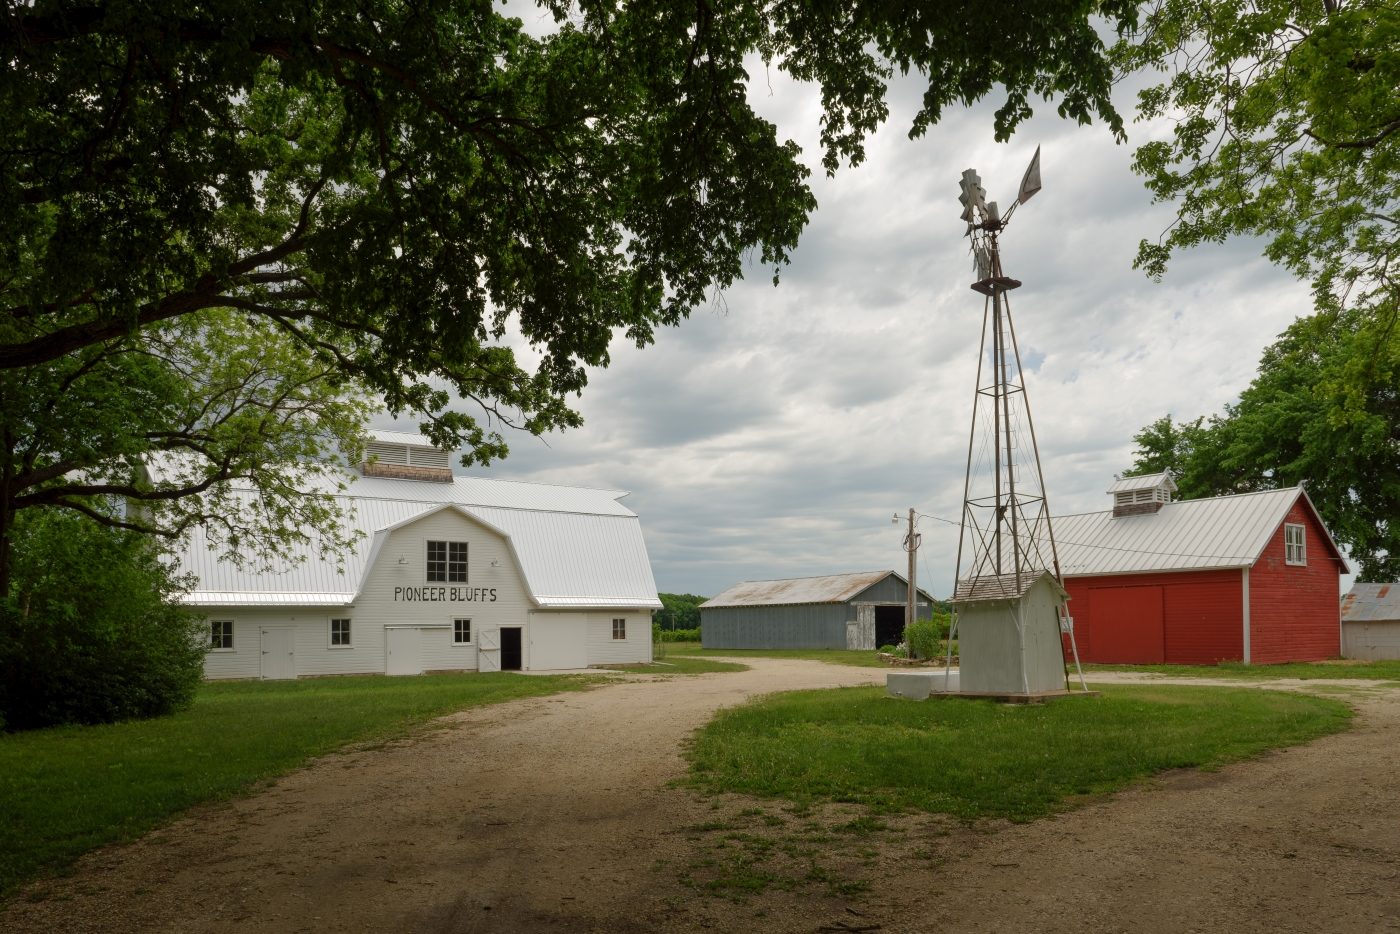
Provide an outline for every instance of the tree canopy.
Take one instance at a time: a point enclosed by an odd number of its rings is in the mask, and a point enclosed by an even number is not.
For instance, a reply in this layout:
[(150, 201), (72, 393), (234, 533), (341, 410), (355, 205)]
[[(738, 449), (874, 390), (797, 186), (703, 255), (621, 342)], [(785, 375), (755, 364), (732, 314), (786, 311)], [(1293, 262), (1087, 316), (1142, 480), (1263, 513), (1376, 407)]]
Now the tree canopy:
[(1242, 492), (1304, 483), (1338, 540), (1350, 547), (1365, 580), (1395, 580), (1400, 568), (1400, 413), (1396, 409), (1400, 354), (1396, 330), (1400, 291), (1391, 269), (1400, 248), (1400, 11), (1392, 3), (1333, 0), (1304, 4), (1282, 0), (1154, 0), (1140, 22), (1113, 50), (1116, 64), (1126, 70), (1157, 67), (1169, 78), (1140, 94), (1139, 116), (1172, 119), (1172, 137), (1139, 147), (1134, 164), (1157, 198), (1177, 202), (1177, 222), (1156, 242), (1142, 241), (1137, 264), (1159, 278), (1174, 251), (1243, 234), (1263, 237), (1266, 255), (1311, 284), (1316, 314), (1296, 321), (1263, 355), (1257, 376), (1238, 401), (1213, 418), (1178, 423), (1164, 417), (1139, 433), (1135, 471), (1173, 467), (1186, 497)]
[[(949, 107), (1005, 89), (993, 132), (1004, 140), (1042, 96), (1073, 120), (1103, 119), (1123, 132), (1109, 99), (1113, 69), (1091, 19), (1105, 15), (1127, 29), (1137, 8), (1127, 0), (1021, 0), (997, 6), (915, 2), (894, 7), (857, 0), (543, 3), (556, 29), (536, 38), (486, 0), (294, 0), (285, 4), (241, 0), (41, 0), (5, 8), (0, 40), (0, 406), (0, 583), (4, 576), (3, 530), (17, 508), (58, 507), (173, 536), (193, 522), (223, 524), (229, 545), (277, 544), (278, 530), (334, 520), (297, 493), (311, 460), (358, 456), (357, 420), (371, 403), (417, 418), (440, 447), (465, 450), (464, 463), (485, 463), (508, 453), (501, 425), (539, 433), (581, 424), (566, 397), (585, 388), (587, 367), (605, 366), (615, 332), (642, 346), (757, 261), (779, 274), (815, 206), (799, 148), (749, 107), (747, 59), (754, 55), (822, 88), (824, 168), (863, 160), (863, 139), (886, 118), (885, 84), (896, 68), (925, 74), (928, 86), (910, 135), (922, 134)], [(261, 511), (229, 518), (231, 482), (258, 492)], [(524, 366), (503, 340), (513, 330), (540, 352), (538, 366)], [(94, 503), (98, 496), (121, 496), (137, 507), (122, 515)], [(453, 405), (473, 399), (488, 413), (484, 422)]]

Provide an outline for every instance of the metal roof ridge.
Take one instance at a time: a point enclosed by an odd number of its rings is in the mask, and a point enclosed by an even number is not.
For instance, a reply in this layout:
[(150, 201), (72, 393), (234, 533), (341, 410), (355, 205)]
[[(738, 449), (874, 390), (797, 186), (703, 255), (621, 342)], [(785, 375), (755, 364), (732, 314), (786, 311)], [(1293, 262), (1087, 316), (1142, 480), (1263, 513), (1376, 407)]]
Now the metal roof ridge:
[[(1269, 490), (1262, 490), (1233, 494), (1223, 494), (1219, 496), (1177, 500), (1164, 504), (1163, 509), (1173, 506), (1217, 502), (1222, 500), (1237, 499), (1254, 496), (1289, 493), (1297, 493), (1300, 488), (1296, 487), (1282, 487)], [(1112, 509), (1065, 514), (1050, 517), (1052, 521), (1056, 519), (1064, 519), (1107, 514), (1112, 513)], [(1128, 516), (1122, 518), (1144, 518), (1137, 516)]]
[(631, 495), (631, 491), (602, 487), (591, 487), (540, 481), (516, 480), (506, 478), (486, 477), (471, 475), (453, 475), (453, 485), (459, 480), (473, 480), (485, 482), (514, 483), (525, 485), (554, 487), (573, 490), (585, 490), (593, 492), (617, 493), (619, 497)]
[(788, 581), (811, 580), (840, 577), (848, 577), (863, 576), (873, 574), (881, 574), (898, 573), (892, 569), (862, 572), (847, 572), (818, 575), (811, 575), (803, 577), (754, 580), (739, 582), (742, 584), (755, 583), (776, 583)]

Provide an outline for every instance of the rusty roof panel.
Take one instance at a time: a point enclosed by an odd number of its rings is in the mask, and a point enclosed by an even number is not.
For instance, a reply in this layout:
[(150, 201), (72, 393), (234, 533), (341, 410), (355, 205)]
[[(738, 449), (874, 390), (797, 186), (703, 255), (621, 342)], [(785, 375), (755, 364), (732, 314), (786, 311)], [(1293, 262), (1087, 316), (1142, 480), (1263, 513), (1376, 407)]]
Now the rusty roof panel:
[(1400, 584), (1374, 584), (1359, 583), (1354, 585), (1342, 601), (1341, 611), (1342, 621), (1375, 621), (1400, 620)]
[(700, 605), (703, 608), (750, 606), (766, 606), (846, 602), (871, 586), (896, 572), (888, 570), (791, 579), (742, 582)]

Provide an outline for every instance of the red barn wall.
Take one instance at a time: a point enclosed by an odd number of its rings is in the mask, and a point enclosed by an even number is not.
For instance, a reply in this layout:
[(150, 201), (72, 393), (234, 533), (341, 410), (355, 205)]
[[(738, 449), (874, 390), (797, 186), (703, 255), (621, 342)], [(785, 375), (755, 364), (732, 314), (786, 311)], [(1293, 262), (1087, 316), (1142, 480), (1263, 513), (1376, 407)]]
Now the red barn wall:
[(1075, 636), (1082, 661), (1109, 663), (1213, 664), (1222, 660), (1240, 661), (1243, 657), (1243, 584), (1239, 570), (1218, 570), (1067, 578), (1064, 584), (1070, 595), (1069, 611), (1075, 622)]
[(1251, 662), (1260, 664), (1318, 660), (1340, 655), (1340, 568), (1332, 557), (1321, 527), (1301, 499), (1289, 512), (1285, 522), (1305, 525), (1306, 566), (1285, 565), (1284, 531), (1281, 524), (1250, 572)]

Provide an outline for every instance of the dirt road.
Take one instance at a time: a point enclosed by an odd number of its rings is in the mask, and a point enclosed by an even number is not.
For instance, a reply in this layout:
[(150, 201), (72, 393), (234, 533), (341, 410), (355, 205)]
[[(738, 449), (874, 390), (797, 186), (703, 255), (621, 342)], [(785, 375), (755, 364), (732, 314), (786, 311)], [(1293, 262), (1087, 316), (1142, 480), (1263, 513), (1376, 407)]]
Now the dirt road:
[[(666, 785), (682, 773), (681, 743), (719, 708), (763, 692), (883, 680), (883, 671), (765, 658), (747, 672), (660, 679), (640, 678), (582, 693), (484, 708), (449, 717), (447, 727), (388, 748), (326, 757), (256, 796), (198, 811), (136, 844), (92, 854), (70, 878), (31, 886), (0, 917), (5, 932), (516, 932), (753, 931), (878, 930), (884, 932), (1377, 931), (1400, 924), (1400, 691), (1373, 689), (1356, 693), (1360, 719), (1354, 730), (1211, 774), (1175, 774), (1058, 818), (1017, 826), (992, 823), (973, 828), (920, 814), (870, 825), (849, 823), (859, 812), (838, 805), (807, 812), (728, 796), (715, 802)], [(762, 894), (744, 894), (756, 879), (770, 883)]]

